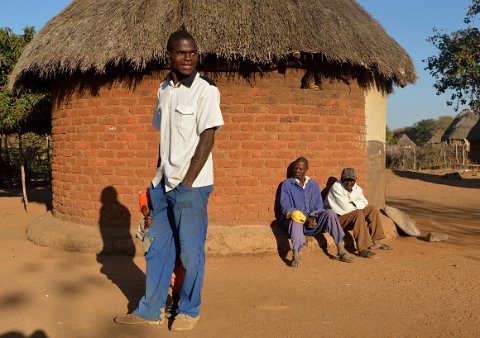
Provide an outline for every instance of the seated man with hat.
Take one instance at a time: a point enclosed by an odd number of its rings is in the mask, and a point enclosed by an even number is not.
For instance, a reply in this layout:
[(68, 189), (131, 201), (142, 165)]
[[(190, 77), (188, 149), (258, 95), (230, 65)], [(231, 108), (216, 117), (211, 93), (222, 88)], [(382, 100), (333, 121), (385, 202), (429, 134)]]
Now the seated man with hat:
[(331, 208), (339, 217), (340, 224), (344, 230), (349, 230), (353, 229), (353, 236), (356, 242), (359, 256), (366, 258), (373, 258), (376, 254), (371, 250), (376, 249), (390, 250), (392, 249), (389, 245), (381, 243), (380, 240), (385, 238), (383, 227), (380, 220), (379, 211), (375, 206), (368, 204), (368, 200), (364, 196), (362, 188), (356, 184), (357, 177), (354, 168), (344, 168), (341, 174), (341, 179), (334, 183), (330, 189), (325, 202), (325, 206)]

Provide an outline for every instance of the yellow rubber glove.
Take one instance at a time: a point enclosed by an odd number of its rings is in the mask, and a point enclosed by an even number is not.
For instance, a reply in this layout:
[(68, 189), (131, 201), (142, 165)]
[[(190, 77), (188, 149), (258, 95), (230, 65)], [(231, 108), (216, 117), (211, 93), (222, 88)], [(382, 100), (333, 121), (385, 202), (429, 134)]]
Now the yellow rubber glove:
[(294, 210), (286, 215), (286, 217), (291, 219), (296, 222), (302, 224), (304, 224), (306, 220), (306, 216), (299, 210)]

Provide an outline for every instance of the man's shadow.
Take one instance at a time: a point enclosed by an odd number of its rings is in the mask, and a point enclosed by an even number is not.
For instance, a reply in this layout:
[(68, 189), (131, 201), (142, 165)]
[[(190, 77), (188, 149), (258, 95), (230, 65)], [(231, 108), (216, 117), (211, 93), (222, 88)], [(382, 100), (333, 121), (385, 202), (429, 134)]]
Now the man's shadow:
[(108, 186), (103, 189), (100, 199), (102, 204), (100, 211), (99, 221), (100, 229), (103, 241), (103, 249), (97, 256), (97, 261), (102, 264), (100, 271), (111, 281), (118, 286), (128, 300), (128, 312), (135, 310), (141, 297), (143, 296), (145, 285), (145, 275), (142, 270), (137, 267), (133, 260), (135, 253), (135, 247), (130, 230), (130, 222), (131, 216), (129, 210), (117, 200), (117, 192), (114, 187)]
[(34, 332), (29, 336), (25, 335), (22, 333), (17, 331), (13, 331), (5, 333), (0, 335), (0, 338), (49, 338), (43, 330), (37, 330)]

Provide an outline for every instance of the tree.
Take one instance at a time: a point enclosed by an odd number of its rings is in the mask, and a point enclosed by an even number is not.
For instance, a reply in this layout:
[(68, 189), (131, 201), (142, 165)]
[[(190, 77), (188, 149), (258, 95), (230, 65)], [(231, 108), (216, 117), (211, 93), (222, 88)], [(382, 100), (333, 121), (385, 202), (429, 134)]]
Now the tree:
[(33, 27), (26, 27), (23, 35), (16, 35), (10, 28), (0, 28), (0, 130), (0, 134), (8, 136), (14, 134), (18, 136), (19, 147), (20, 167), (22, 182), (22, 188), (25, 206), (26, 210), (28, 207), (28, 201), (26, 193), (25, 180), (25, 168), (22, 139), (22, 135), (27, 132), (35, 132), (39, 134), (50, 133), (51, 126), (50, 121), (50, 100), (49, 95), (42, 93), (34, 93), (27, 89), (21, 87), (17, 87), (12, 90), (8, 89), (8, 77), (26, 45), (30, 42), (35, 33)]
[(454, 118), (453, 116), (441, 116), (436, 119), (423, 119), (415, 123), (411, 126), (397, 129), (390, 131), (387, 127), (387, 145), (393, 145), (397, 143), (399, 138), (404, 134), (405, 134), (414, 142), (418, 145), (422, 145), (428, 142), (434, 134), (435, 135), (439, 130), (443, 131), (450, 125)]
[(418, 145), (422, 145), (428, 142), (429, 140), (434, 134), (436, 130), (436, 121), (433, 119), (423, 119), (420, 121), (415, 123), (412, 128), (409, 128), (406, 134), (410, 139)]
[(438, 130), (446, 130), (450, 125), (453, 122), (454, 118), (453, 116), (446, 115), (438, 117), (435, 123), (435, 129)]
[(458, 111), (461, 105), (468, 104), (472, 111), (478, 114), (480, 113), (480, 32), (478, 28), (472, 26), (476, 16), (480, 13), (480, 0), (473, 0), (466, 14), (464, 21), (468, 28), (455, 31), (450, 34), (443, 34), (441, 30), (433, 29), (434, 35), (426, 40), (430, 42), (439, 50), (439, 55), (430, 57), (426, 60), (428, 65), (425, 69), (429, 71), (436, 81), (434, 86), (437, 91), (437, 95), (443, 94), (448, 91), (454, 91), (446, 105), (452, 105), (456, 102), (455, 110)]
[(386, 145), (388, 146), (392, 145), (396, 145), (398, 143), (398, 139), (396, 138), (395, 137), (393, 132), (387, 126), (386, 129)]

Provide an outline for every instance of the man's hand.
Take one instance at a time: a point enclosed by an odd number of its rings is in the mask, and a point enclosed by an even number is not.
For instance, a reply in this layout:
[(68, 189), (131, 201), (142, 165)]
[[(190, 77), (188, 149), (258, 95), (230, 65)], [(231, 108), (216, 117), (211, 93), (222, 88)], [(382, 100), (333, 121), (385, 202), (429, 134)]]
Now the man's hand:
[(306, 221), (305, 224), (307, 228), (313, 229), (317, 227), (317, 221), (315, 217), (313, 216), (308, 216)]
[(306, 216), (299, 210), (294, 210), (286, 215), (286, 217), (291, 219), (296, 222), (300, 224), (304, 224), (306, 220)]
[(190, 162), (190, 164), (186, 174), (181, 182), (189, 188), (192, 188), (194, 182), (207, 160), (213, 148), (215, 132), (215, 128), (205, 129), (200, 135), (200, 138), (194, 154)]

